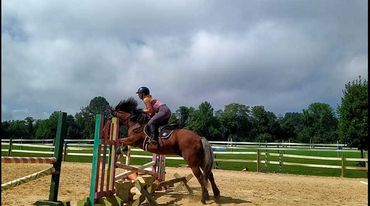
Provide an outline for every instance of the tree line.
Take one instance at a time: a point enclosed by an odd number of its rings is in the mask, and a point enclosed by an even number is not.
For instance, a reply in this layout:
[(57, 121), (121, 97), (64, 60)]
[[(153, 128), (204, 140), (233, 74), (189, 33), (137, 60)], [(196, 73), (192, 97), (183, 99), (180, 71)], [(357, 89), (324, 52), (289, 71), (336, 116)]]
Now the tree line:
[[(354, 81), (348, 82), (343, 90), (343, 96), (341, 99), (341, 104), (334, 110), (329, 104), (317, 102), (311, 104), (300, 112), (289, 112), (281, 116), (277, 116), (273, 112), (265, 110), (264, 106), (249, 106), (238, 103), (231, 103), (225, 106), (223, 110), (214, 110), (211, 104), (207, 101), (203, 102), (197, 107), (180, 106), (171, 117), (170, 122), (178, 124), (180, 128), (186, 128), (194, 131), (210, 140), (225, 141), (276, 142), (326, 143), (344, 143), (354, 147), (367, 150), (368, 134), (368, 81), (363, 81), (360, 77)], [(29, 116), (23, 120), (17, 120), (3, 121), (1, 128), (3, 138), (53, 139), (55, 135), (58, 116), (55, 110), (48, 119), (35, 119)], [(103, 97), (99, 96), (92, 99), (87, 107), (82, 107), (80, 112), (67, 116), (67, 138), (74, 139), (93, 139), (95, 120), (95, 114), (101, 114), (110, 106), (107, 100)]]

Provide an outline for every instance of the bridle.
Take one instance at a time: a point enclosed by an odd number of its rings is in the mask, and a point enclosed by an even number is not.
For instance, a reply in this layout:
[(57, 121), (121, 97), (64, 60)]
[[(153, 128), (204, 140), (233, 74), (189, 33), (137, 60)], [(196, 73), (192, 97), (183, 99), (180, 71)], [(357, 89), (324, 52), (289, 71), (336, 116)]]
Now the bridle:
[(126, 112), (124, 112), (126, 117), (125, 119), (121, 118), (117, 115), (119, 113), (123, 114), (121, 113), (123, 112), (117, 111), (114, 110), (113, 112), (116, 113), (116, 115), (111, 115), (114, 116), (120, 119), (121, 121), (122, 119), (123, 126), (127, 128), (129, 131), (129, 128), (134, 129), (132, 130), (136, 133), (137, 133), (136, 131), (141, 128), (144, 128), (145, 124), (144, 126), (140, 124), (139, 125), (141, 126), (137, 127), (131, 128), (133, 126), (131, 125), (132, 126), (129, 125), (130, 119), (134, 114)]
[[(123, 119), (119, 117), (118, 116), (118, 115), (116, 116), (120, 119), (124, 120), (123, 121), (123, 124), (128, 130), (129, 126), (129, 118), (133, 115), (129, 113), (128, 112), (127, 118)], [(119, 111), (116, 112), (119, 113)]]

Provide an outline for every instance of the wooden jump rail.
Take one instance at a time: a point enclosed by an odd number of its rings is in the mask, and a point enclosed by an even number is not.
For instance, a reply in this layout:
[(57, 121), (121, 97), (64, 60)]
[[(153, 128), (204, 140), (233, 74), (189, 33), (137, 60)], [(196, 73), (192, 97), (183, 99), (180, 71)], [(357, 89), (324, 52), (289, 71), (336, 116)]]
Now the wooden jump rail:
[[(175, 173), (174, 178), (172, 179), (160, 182), (157, 180), (154, 181), (154, 177), (148, 178), (139, 179), (135, 180), (134, 184), (136, 188), (140, 191), (141, 194), (138, 199), (137, 199), (130, 205), (136, 206), (140, 205), (146, 200), (149, 204), (151, 206), (156, 206), (159, 204), (155, 201), (154, 197), (160, 195), (164, 195), (170, 191), (178, 192), (180, 190), (184, 188), (189, 194), (193, 194), (194, 193), (187, 183), (194, 176), (191, 174), (185, 177), (181, 177), (179, 174)], [(160, 194), (154, 192), (159, 188), (168, 188), (167, 190)], [(176, 186), (175, 188), (174, 186), (175, 182), (180, 184)]]
[(54, 157), (19, 157), (1, 157), (2, 164), (3, 163), (41, 163), (52, 164), (56, 162), (58, 160)]
[(144, 169), (152, 166), (156, 163), (154, 162), (150, 162), (141, 166), (137, 167), (132, 166), (119, 163), (116, 163), (116, 167), (128, 170), (130, 170), (123, 173), (119, 174), (115, 176), (115, 180), (117, 180), (126, 178), (131, 174), (137, 172), (141, 172), (145, 174), (149, 174), (155, 176), (155, 173), (151, 171), (146, 170)]
[(55, 168), (54, 167), (50, 167), (50, 168), (40, 171), (24, 177), (5, 183), (1, 185), (1, 191), (9, 189), (17, 186), (31, 181), (34, 180), (38, 179), (44, 176), (52, 174), (55, 172)]
[(1, 157), (2, 163), (44, 163), (53, 164), (53, 166), (47, 169), (45, 169), (27, 176), (5, 183), (1, 185), (1, 191), (3, 191), (17, 186), (42, 177), (51, 174), (51, 180), (50, 189), (49, 200), (44, 200), (38, 201), (33, 205), (50, 205), (61, 206), (69, 203), (70, 202), (64, 203), (58, 200), (58, 195), (61, 167), (62, 160), (63, 144), (66, 134), (67, 128), (66, 124), (66, 120), (67, 114), (61, 111), (58, 118), (57, 132), (56, 133), (54, 151), (54, 157)]

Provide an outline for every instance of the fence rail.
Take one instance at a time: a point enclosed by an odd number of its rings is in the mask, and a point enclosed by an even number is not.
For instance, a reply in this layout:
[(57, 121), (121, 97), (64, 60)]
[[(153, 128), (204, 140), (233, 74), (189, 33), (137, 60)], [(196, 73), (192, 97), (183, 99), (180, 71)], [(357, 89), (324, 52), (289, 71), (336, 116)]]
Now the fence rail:
[[(249, 151), (245, 152), (237, 151), (226, 151), (226, 149), (235, 148), (232, 146), (219, 146), (228, 142), (220, 142), (210, 141), (214, 150), (215, 162), (230, 162), (251, 163), (255, 163), (257, 166), (257, 172), (261, 172), (261, 165), (264, 164), (279, 165), (281, 168), (283, 165), (292, 166), (297, 166), (319, 168), (341, 169), (341, 176), (344, 175), (345, 170), (355, 170), (368, 171), (368, 158), (355, 158), (335, 157), (310, 156), (302, 155), (285, 154), (279, 151), (291, 150), (285, 147), (272, 148), (268, 148), (268, 146), (284, 145), (297, 146), (303, 146), (308, 144), (292, 143), (261, 143), (239, 142), (238, 145), (251, 145), (258, 146), (262, 144), (265, 146), (255, 149), (258, 151)], [(9, 147), (6, 149), (2, 149), (2, 152), (8, 152), (8, 156), (10, 156), (11, 152), (22, 153), (26, 153), (52, 155), (54, 151), (45, 151), (26, 149), (30, 147), (44, 149), (52, 149), (52, 140), (48, 141), (43, 140), (42, 144), (28, 143), (14, 143), (16, 142), (21, 142), (17, 140), (11, 140), (9, 141), (2, 139), (2, 145)], [(63, 156), (64, 161), (69, 156), (79, 156), (92, 157), (92, 148), (93, 144), (87, 144), (88, 141), (93, 142), (90, 140), (65, 140)], [(328, 161), (334, 161), (339, 165), (316, 164), (300, 163), (291, 161), (291, 159), (323, 160)], [(217, 158), (217, 155), (252, 155), (251, 159), (247, 158), (243, 159), (239, 159)], [(345, 162), (364, 162), (366, 167), (345, 166)], [(138, 158), (143, 158), (152, 159), (151, 155), (132, 154), (131, 157)], [(336, 149), (338, 152), (338, 144), (318, 144), (317, 146), (333, 147), (332, 150)], [(171, 160), (183, 160), (183, 157), (167, 156), (166, 159)], [(145, 152), (141, 149), (136, 149), (130, 149), (134, 152)], [(272, 161), (271, 157), (278, 157), (279, 161)], [(270, 150), (278, 151), (280, 153), (268, 152)], [(12, 149), (12, 147), (21, 147), (21, 149)], [(284, 158), (291, 158), (289, 161), (282, 159)], [(78, 151), (88, 152), (90, 153), (82, 153)], [(75, 142), (81, 142), (79, 144)]]
[[(226, 146), (230, 147), (235, 146), (249, 146), (247, 145), (254, 146), (273, 146), (292, 147), (296, 146), (323, 147), (347, 147), (347, 145), (345, 144), (327, 144), (305, 143), (301, 143), (279, 142), (242, 142), (220, 141), (209, 141), (210, 144), (217, 146)], [(12, 142), (27, 143), (43, 143), (41, 144), (47, 143), (51, 144), (53, 143), (53, 139), (12, 139)], [(87, 145), (92, 145), (94, 140), (92, 139), (67, 139), (66, 138), (65, 143), (71, 144), (69, 143), (79, 143), (77, 144), (86, 143), (84, 144), (91, 143)], [(10, 139), (1, 139), (2, 144), (3, 143), (10, 142)]]

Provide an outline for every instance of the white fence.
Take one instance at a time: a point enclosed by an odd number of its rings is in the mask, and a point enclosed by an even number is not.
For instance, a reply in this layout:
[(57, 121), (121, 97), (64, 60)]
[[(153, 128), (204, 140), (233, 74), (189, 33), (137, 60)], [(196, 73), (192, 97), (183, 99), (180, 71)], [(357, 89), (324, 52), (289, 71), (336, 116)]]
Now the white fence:
[[(346, 144), (327, 144), (301, 143), (279, 142), (242, 142), (222, 141), (209, 141), (211, 145), (215, 146), (238, 147), (249, 146), (272, 147), (299, 147), (320, 148), (347, 148)], [(20, 144), (26, 143), (37, 144), (35, 143), (48, 144), (53, 144), (53, 139), (12, 139), (11, 141), (14, 143), (22, 143)], [(94, 139), (64, 139), (67, 144), (77, 143), (78, 145), (85, 144), (93, 144)], [(9, 143), (11, 139), (1, 139), (2, 144), (3, 143)]]
[[(230, 162), (251, 163), (255, 163), (257, 168), (257, 172), (261, 171), (263, 167), (268, 164), (275, 165), (279, 165), (280, 168), (285, 165), (290, 166), (296, 166), (322, 168), (341, 169), (341, 176), (344, 176), (345, 170), (361, 170), (368, 171), (368, 158), (347, 158), (343, 156), (333, 157), (312, 156), (302, 155), (284, 154), (285, 150), (302, 150), (303, 147), (311, 151), (322, 150), (320, 151), (327, 150), (341, 152), (343, 148), (347, 152), (351, 151), (342, 144), (314, 144), (292, 143), (270, 143), (248, 142), (234, 142), (210, 141), (214, 151), (215, 158), (215, 162)], [(2, 145), (8, 145), (8, 149), (2, 149), (2, 152), (8, 152), (8, 156), (13, 152), (21, 153), (42, 154), (54, 154), (51, 150), (53, 147), (53, 140), (16, 140), (7, 140), (2, 140)], [(67, 156), (81, 156), (92, 157), (93, 144), (93, 140), (76, 140), (66, 139), (65, 142), (63, 155), (65, 160)], [(334, 165), (314, 164), (300, 163), (284, 160), (284, 158), (297, 159), (305, 159), (318, 160), (335, 161), (340, 164)], [(233, 159), (217, 158), (218, 155), (252, 155), (253, 158), (237, 159)], [(345, 166), (347, 162), (365, 162), (365, 167), (351, 166)], [(131, 157), (136, 158), (146, 158), (151, 159), (152, 155), (132, 154)], [(183, 160), (183, 157), (167, 156), (166, 159), (171, 160)], [(249, 147), (253, 147), (256, 151), (236, 151)], [(144, 152), (140, 149), (130, 149), (134, 152)], [(271, 157), (277, 157), (279, 161), (271, 161)], [(33, 148), (41, 148), (41, 151), (37, 151)], [(270, 152), (271, 150), (278, 151), (278, 153)], [(15, 147), (22, 149), (11, 149)], [(25, 149), (30, 147), (34, 149)], [(226, 151), (226, 149), (231, 150), (233, 151)], [(43, 151), (47, 149), (51, 151)]]

